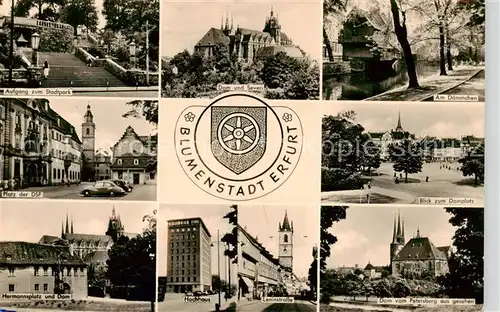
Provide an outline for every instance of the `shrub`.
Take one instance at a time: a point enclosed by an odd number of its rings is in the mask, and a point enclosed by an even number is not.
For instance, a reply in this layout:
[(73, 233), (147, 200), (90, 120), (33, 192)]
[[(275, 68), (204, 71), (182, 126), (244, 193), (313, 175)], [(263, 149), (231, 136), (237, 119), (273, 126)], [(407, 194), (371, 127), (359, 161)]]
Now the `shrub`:
[(68, 52), (72, 46), (73, 40), (73, 32), (65, 30), (57, 29), (44, 29), (40, 34), (40, 39), (39, 52), (57, 52), (61, 53)]
[(361, 174), (357, 173), (351, 174), (350, 170), (335, 168), (330, 168), (322, 167), (321, 183), (322, 187), (322, 191), (329, 191), (348, 190), (359, 189), (363, 186), (363, 182), (361, 178)]

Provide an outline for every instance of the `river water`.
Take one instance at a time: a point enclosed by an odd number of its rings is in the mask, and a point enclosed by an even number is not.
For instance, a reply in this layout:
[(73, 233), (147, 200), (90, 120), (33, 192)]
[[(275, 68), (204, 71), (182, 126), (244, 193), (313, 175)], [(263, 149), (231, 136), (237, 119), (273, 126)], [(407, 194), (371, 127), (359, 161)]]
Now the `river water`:
[[(376, 82), (369, 79), (365, 73), (354, 73), (328, 77), (324, 75), (323, 82), (323, 97), (327, 100), (333, 100), (337, 99), (342, 100), (361, 100), (380, 94), (389, 90), (407, 85), (408, 79), (406, 68), (402, 67), (398, 72), (379, 82)], [(439, 74), (439, 65), (431, 64), (424, 62), (417, 62), (417, 74), (419, 79)]]

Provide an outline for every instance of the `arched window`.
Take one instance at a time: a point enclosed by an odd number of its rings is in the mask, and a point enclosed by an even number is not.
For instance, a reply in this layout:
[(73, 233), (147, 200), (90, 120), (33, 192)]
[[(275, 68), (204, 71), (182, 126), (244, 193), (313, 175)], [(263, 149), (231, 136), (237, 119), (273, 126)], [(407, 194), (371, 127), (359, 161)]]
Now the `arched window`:
[(86, 135), (89, 135), (90, 133), (90, 129), (88, 128), (86, 128)]
[(284, 243), (288, 243), (288, 236), (286, 233), (284, 236)]

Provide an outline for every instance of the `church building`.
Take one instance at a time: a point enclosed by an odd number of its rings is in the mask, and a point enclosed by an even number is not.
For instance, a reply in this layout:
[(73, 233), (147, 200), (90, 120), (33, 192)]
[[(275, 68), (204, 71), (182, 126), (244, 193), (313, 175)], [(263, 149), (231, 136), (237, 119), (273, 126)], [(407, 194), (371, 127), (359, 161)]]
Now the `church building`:
[(380, 151), (380, 157), (384, 160), (389, 159), (390, 155), (390, 151), (389, 146), (393, 144), (398, 144), (404, 140), (408, 139), (411, 140), (415, 140), (415, 135), (406, 130), (402, 127), (401, 116), (398, 112), (398, 120), (396, 128), (389, 130), (385, 132), (370, 132), (369, 135), (371, 140), (379, 147)]
[(238, 60), (252, 63), (256, 59), (263, 59), (267, 57), (273, 56), (280, 52), (284, 52), (291, 57), (298, 58), (305, 57), (299, 47), (294, 45), (291, 39), (282, 31), (277, 14), (276, 17), (272, 8), (269, 16), (267, 17), (262, 31), (244, 28), (242, 28), (238, 25), (234, 27), (233, 17), (231, 17), (231, 24), (229, 24), (229, 18), (226, 14), (224, 25), (222, 16), (220, 29), (211, 27), (206, 34), (201, 38), (194, 48), (195, 53), (199, 53), (207, 57), (213, 56), (217, 46), (222, 45), (226, 46), (230, 54), (236, 56)]
[(397, 222), (395, 216), (392, 242), (390, 244), (390, 260), (391, 274), (394, 276), (401, 276), (407, 278), (429, 276), (435, 277), (443, 275), (449, 272), (448, 262), (450, 246), (436, 247), (428, 237), (424, 237), (420, 235), (420, 230), (417, 228), (417, 234), (406, 243), (405, 234), (404, 219), (401, 221), (400, 213), (398, 211)]

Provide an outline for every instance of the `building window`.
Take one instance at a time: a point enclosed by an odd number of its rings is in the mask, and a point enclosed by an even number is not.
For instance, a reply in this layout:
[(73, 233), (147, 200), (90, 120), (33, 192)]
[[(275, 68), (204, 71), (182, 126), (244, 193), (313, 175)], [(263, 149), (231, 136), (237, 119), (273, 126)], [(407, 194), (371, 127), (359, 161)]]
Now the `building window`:
[(37, 292), (39, 291), (39, 284), (34, 284), (34, 291)]
[(43, 271), (44, 276), (48, 276), (48, 269), (49, 268), (45, 267), (44, 266)]
[(121, 165), (122, 163), (122, 159), (118, 159), (117, 162), (118, 165)]
[(288, 236), (286, 233), (284, 236), (284, 243), (288, 243)]
[(134, 165), (139, 165), (139, 160), (138, 159), (134, 159)]
[(15, 290), (15, 285), (13, 284), (9, 284), (8, 288), (9, 286), (9, 292), (14, 292)]
[(193, 277), (193, 282), (196, 282), (197, 278), (195, 277)]
[(68, 267), (67, 270), (67, 276), (71, 276), (71, 274), (72, 268)]
[(15, 276), (15, 269), (13, 267), (9, 267), (8, 271), (9, 269), (9, 275), (7, 275), (11, 277)]
[(43, 291), (46, 292), (48, 291), (48, 284), (43, 284)]
[(39, 268), (38, 267), (34, 267), (34, 276), (39, 276)]
[(80, 275), (83, 276), (84, 274), (84, 268), (80, 268)]

